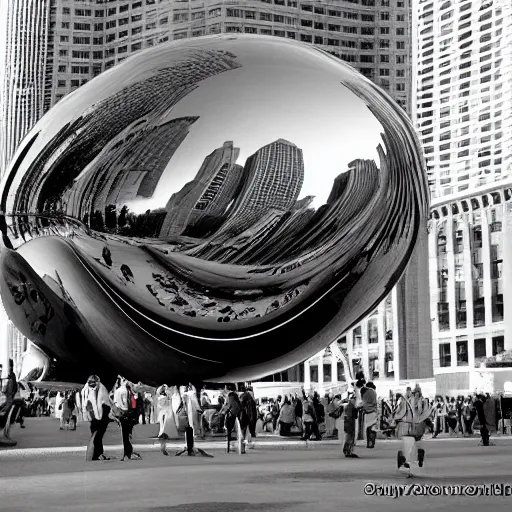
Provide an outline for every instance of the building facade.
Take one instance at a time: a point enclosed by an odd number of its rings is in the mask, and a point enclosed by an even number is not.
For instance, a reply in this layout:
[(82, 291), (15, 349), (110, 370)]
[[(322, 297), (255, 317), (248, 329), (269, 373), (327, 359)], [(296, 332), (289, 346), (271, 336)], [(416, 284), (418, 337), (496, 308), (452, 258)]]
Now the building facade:
[(504, 305), (512, 303), (512, 274), (510, 257), (512, 246), (512, 180), (501, 181), (475, 190), (470, 193), (454, 195), (447, 200), (438, 200), (433, 203), (431, 226), (429, 235), (430, 277), (434, 369), (439, 388), (464, 392), (475, 390), (478, 370), (486, 358), (499, 355), (505, 350), (512, 350), (512, 318)]
[(411, 22), (409, 0), (330, 0), (326, 1), (266, 0), (192, 0), (188, 1), (168, 0), (89, 0), (52, 0), (50, 28), (53, 40), (48, 53), (47, 77), (51, 77), (51, 105), (67, 94), (103, 71), (112, 67), (134, 52), (171, 40), (223, 33), (247, 33), (282, 37), (314, 44), (337, 56), (354, 66), (362, 73), (389, 91), (405, 109), (410, 107), (411, 58), (410, 35)]
[(479, 389), (501, 389), (498, 380), (494, 386), (484, 382), (492, 372), (480, 368), (483, 360), (512, 348), (512, 333), (505, 305), (509, 302), (511, 261), (507, 261), (512, 233), (510, 218), (512, 151), (512, 7), (510, 0), (476, 1), (467, 0), (449, 1), (414, 0), (413, 14), (416, 33), (413, 64), (416, 80), (414, 84), (416, 101), (413, 107), (413, 117), (423, 145), (433, 200), (429, 233), (429, 259), (430, 305), (433, 339), (433, 362), (438, 392), (458, 394)]
[(50, 35), (49, 25), (50, 21), (50, 0), (9, 0), (0, 6), (0, 67), (1, 71), (0, 78), (0, 179), (3, 174), (18, 145), (26, 134), (45, 112), (45, 100), (51, 92), (48, 87), (46, 62)]
[(508, 0), (446, 0), (414, 0), (414, 24), (417, 28), (414, 53), (416, 70), (414, 115), (425, 154), (433, 199), (466, 191), (510, 177), (512, 169), (512, 52), (512, 3)]

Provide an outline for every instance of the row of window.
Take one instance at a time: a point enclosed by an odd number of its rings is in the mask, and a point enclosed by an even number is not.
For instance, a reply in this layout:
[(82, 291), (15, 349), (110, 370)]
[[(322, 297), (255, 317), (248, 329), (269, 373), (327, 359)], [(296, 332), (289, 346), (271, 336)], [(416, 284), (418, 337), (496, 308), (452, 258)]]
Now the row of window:
[[(504, 336), (494, 336), (492, 339), (492, 354), (487, 354), (486, 344), (486, 338), (474, 339), (474, 349), (475, 367), (479, 367), (481, 361), (490, 355), (494, 356), (504, 351)], [(468, 366), (468, 340), (456, 340), (456, 357), (454, 360), (456, 366)], [(448, 367), (452, 366), (451, 343), (439, 343), (439, 367)]]

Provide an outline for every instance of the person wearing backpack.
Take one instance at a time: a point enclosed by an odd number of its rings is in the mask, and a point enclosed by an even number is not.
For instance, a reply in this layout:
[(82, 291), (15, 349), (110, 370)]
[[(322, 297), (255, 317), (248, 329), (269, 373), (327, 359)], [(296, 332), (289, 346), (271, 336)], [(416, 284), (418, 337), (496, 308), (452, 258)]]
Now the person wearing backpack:
[(121, 425), (123, 444), (123, 456), (121, 460), (129, 459), (129, 460), (142, 458), (139, 454), (133, 451), (131, 440), (133, 428), (138, 422), (138, 412), (136, 396), (132, 388), (132, 384), (126, 380), (123, 380), (121, 386), (115, 391), (114, 398), (114, 404), (117, 408), (119, 412), (119, 421)]

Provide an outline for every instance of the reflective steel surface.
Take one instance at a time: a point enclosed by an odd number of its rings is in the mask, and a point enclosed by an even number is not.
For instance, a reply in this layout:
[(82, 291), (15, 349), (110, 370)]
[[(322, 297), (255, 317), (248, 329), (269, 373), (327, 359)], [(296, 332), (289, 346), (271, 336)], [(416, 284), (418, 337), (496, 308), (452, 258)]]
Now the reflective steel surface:
[(420, 229), (425, 229), (428, 200), (421, 153), (407, 116), (381, 90), (339, 60), (310, 46), (274, 38), (236, 35), (177, 41), (138, 53), (61, 100), (24, 139), (4, 179), (0, 193), (3, 237), (1, 291), (7, 311), (20, 330), (52, 357), (56, 357), (76, 372), (112, 371), (146, 383), (203, 380), (247, 380), (290, 367), (322, 349), (371, 310), (391, 289), (404, 269)]

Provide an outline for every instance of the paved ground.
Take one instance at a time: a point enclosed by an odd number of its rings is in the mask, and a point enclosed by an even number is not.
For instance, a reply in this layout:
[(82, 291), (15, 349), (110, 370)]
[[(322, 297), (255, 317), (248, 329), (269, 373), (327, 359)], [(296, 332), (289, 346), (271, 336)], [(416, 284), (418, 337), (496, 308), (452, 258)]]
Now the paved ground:
[[(212, 459), (164, 456), (157, 451), (144, 452), (142, 461), (85, 462), (82, 455), (67, 453), (56, 455), (51, 453), (30, 457), (0, 458), (0, 512), (64, 511), (97, 512), (101, 511), (174, 512), (272, 512), (276, 511), (315, 512), (346, 510), (353, 512), (379, 511), (410, 512), (412, 507), (445, 512), (462, 509), (466, 512), (480, 511), (487, 506), (494, 511), (510, 510), (512, 497), (475, 497), (445, 496), (388, 498), (365, 495), (364, 488), (367, 483), (396, 485), (423, 484), (443, 485), (512, 484), (512, 438), (497, 439), (494, 447), (480, 447), (475, 439), (426, 441), (427, 463), (419, 477), (408, 481), (396, 471), (394, 463), (398, 442), (380, 442), (375, 450), (358, 448), (361, 458), (355, 461), (342, 458), (335, 443), (328, 446), (314, 445), (315, 449), (278, 451), (274, 449), (251, 450), (246, 456), (230, 455), (217, 451)], [(63, 432), (63, 435), (86, 435), (78, 432)], [(28, 423), (24, 434), (36, 425)]]

